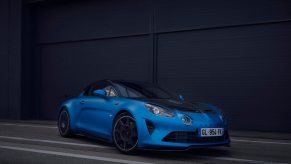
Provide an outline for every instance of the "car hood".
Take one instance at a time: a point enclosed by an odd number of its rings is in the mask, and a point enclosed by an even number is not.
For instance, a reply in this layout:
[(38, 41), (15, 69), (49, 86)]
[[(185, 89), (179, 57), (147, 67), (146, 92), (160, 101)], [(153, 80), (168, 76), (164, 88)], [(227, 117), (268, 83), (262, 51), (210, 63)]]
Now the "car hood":
[(176, 110), (181, 111), (198, 112), (196, 113), (204, 112), (208, 112), (213, 111), (211, 107), (207, 104), (203, 103), (196, 102), (198, 103), (181, 102), (176, 100), (168, 99), (144, 99), (143, 101), (148, 103), (160, 106), (163, 106), (172, 109)]

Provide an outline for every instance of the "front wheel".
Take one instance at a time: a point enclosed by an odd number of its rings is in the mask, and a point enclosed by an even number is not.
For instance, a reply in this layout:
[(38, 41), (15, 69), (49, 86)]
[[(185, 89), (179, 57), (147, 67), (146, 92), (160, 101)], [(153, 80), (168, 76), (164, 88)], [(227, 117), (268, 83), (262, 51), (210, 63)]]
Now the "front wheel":
[(113, 134), (113, 140), (115, 145), (117, 149), (123, 153), (131, 153), (135, 152), (137, 146), (138, 140), (137, 129), (135, 120), (130, 114), (126, 113), (122, 113), (117, 117), (115, 123), (114, 121)]
[(70, 127), (70, 117), (68, 111), (65, 109), (64, 109), (60, 112), (58, 120), (58, 126), (59, 132), (62, 137), (71, 137), (72, 135), (72, 133)]

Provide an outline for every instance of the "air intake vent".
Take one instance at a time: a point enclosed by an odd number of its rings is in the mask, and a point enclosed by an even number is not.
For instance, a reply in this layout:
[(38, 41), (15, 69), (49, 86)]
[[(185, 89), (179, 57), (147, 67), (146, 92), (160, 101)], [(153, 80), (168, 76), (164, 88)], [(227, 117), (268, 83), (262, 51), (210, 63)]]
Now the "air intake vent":
[(153, 133), (155, 127), (154, 127), (153, 123), (149, 122), (151, 121), (146, 120), (146, 123), (148, 131), (150, 135)]

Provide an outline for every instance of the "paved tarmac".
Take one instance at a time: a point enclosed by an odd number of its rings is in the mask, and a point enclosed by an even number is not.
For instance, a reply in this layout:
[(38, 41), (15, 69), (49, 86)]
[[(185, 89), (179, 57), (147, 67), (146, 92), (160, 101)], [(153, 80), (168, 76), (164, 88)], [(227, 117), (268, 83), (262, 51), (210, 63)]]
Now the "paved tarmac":
[(43, 121), (8, 121), (2, 120), (0, 123), (0, 164), (71, 164), (122, 163), (134, 163), (138, 164), (159, 163), (165, 163), (169, 164), (174, 163), (233, 163), (291, 163), (291, 134), (279, 133), (271, 133), (243, 131), (236, 131), (230, 132), (232, 140), (231, 147), (224, 147), (202, 148), (185, 151), (140, 151), (134, 155), (128, 155), (122, 154), (111, 145), (100, 141), (82, 136), (78, 136), (71, 138), (63, 138), (59, 135), (55, 122)]

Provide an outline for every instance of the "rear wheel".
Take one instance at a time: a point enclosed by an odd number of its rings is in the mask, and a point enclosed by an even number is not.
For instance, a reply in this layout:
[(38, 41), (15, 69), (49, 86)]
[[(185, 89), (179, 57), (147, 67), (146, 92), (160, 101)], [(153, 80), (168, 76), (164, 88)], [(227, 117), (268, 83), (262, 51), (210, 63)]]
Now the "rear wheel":
[(118, 150), (124, 153), (131, 153), (135, 152), (137, 146), (138, 140), (137, 129), (135, 120), (130, 114), (126, 113), (122, 113), (117, 117), (115, 123), (114, 121), (113, 134), (113, 140), (115, 145)]
[(60, 112), (58, 120), (58, 126), (59, 132), (62, 137), (71, 137), (72, 135), (72, 133), (70, 127), (70, 117), (68, 111), (65, 109), (64, 109)]

